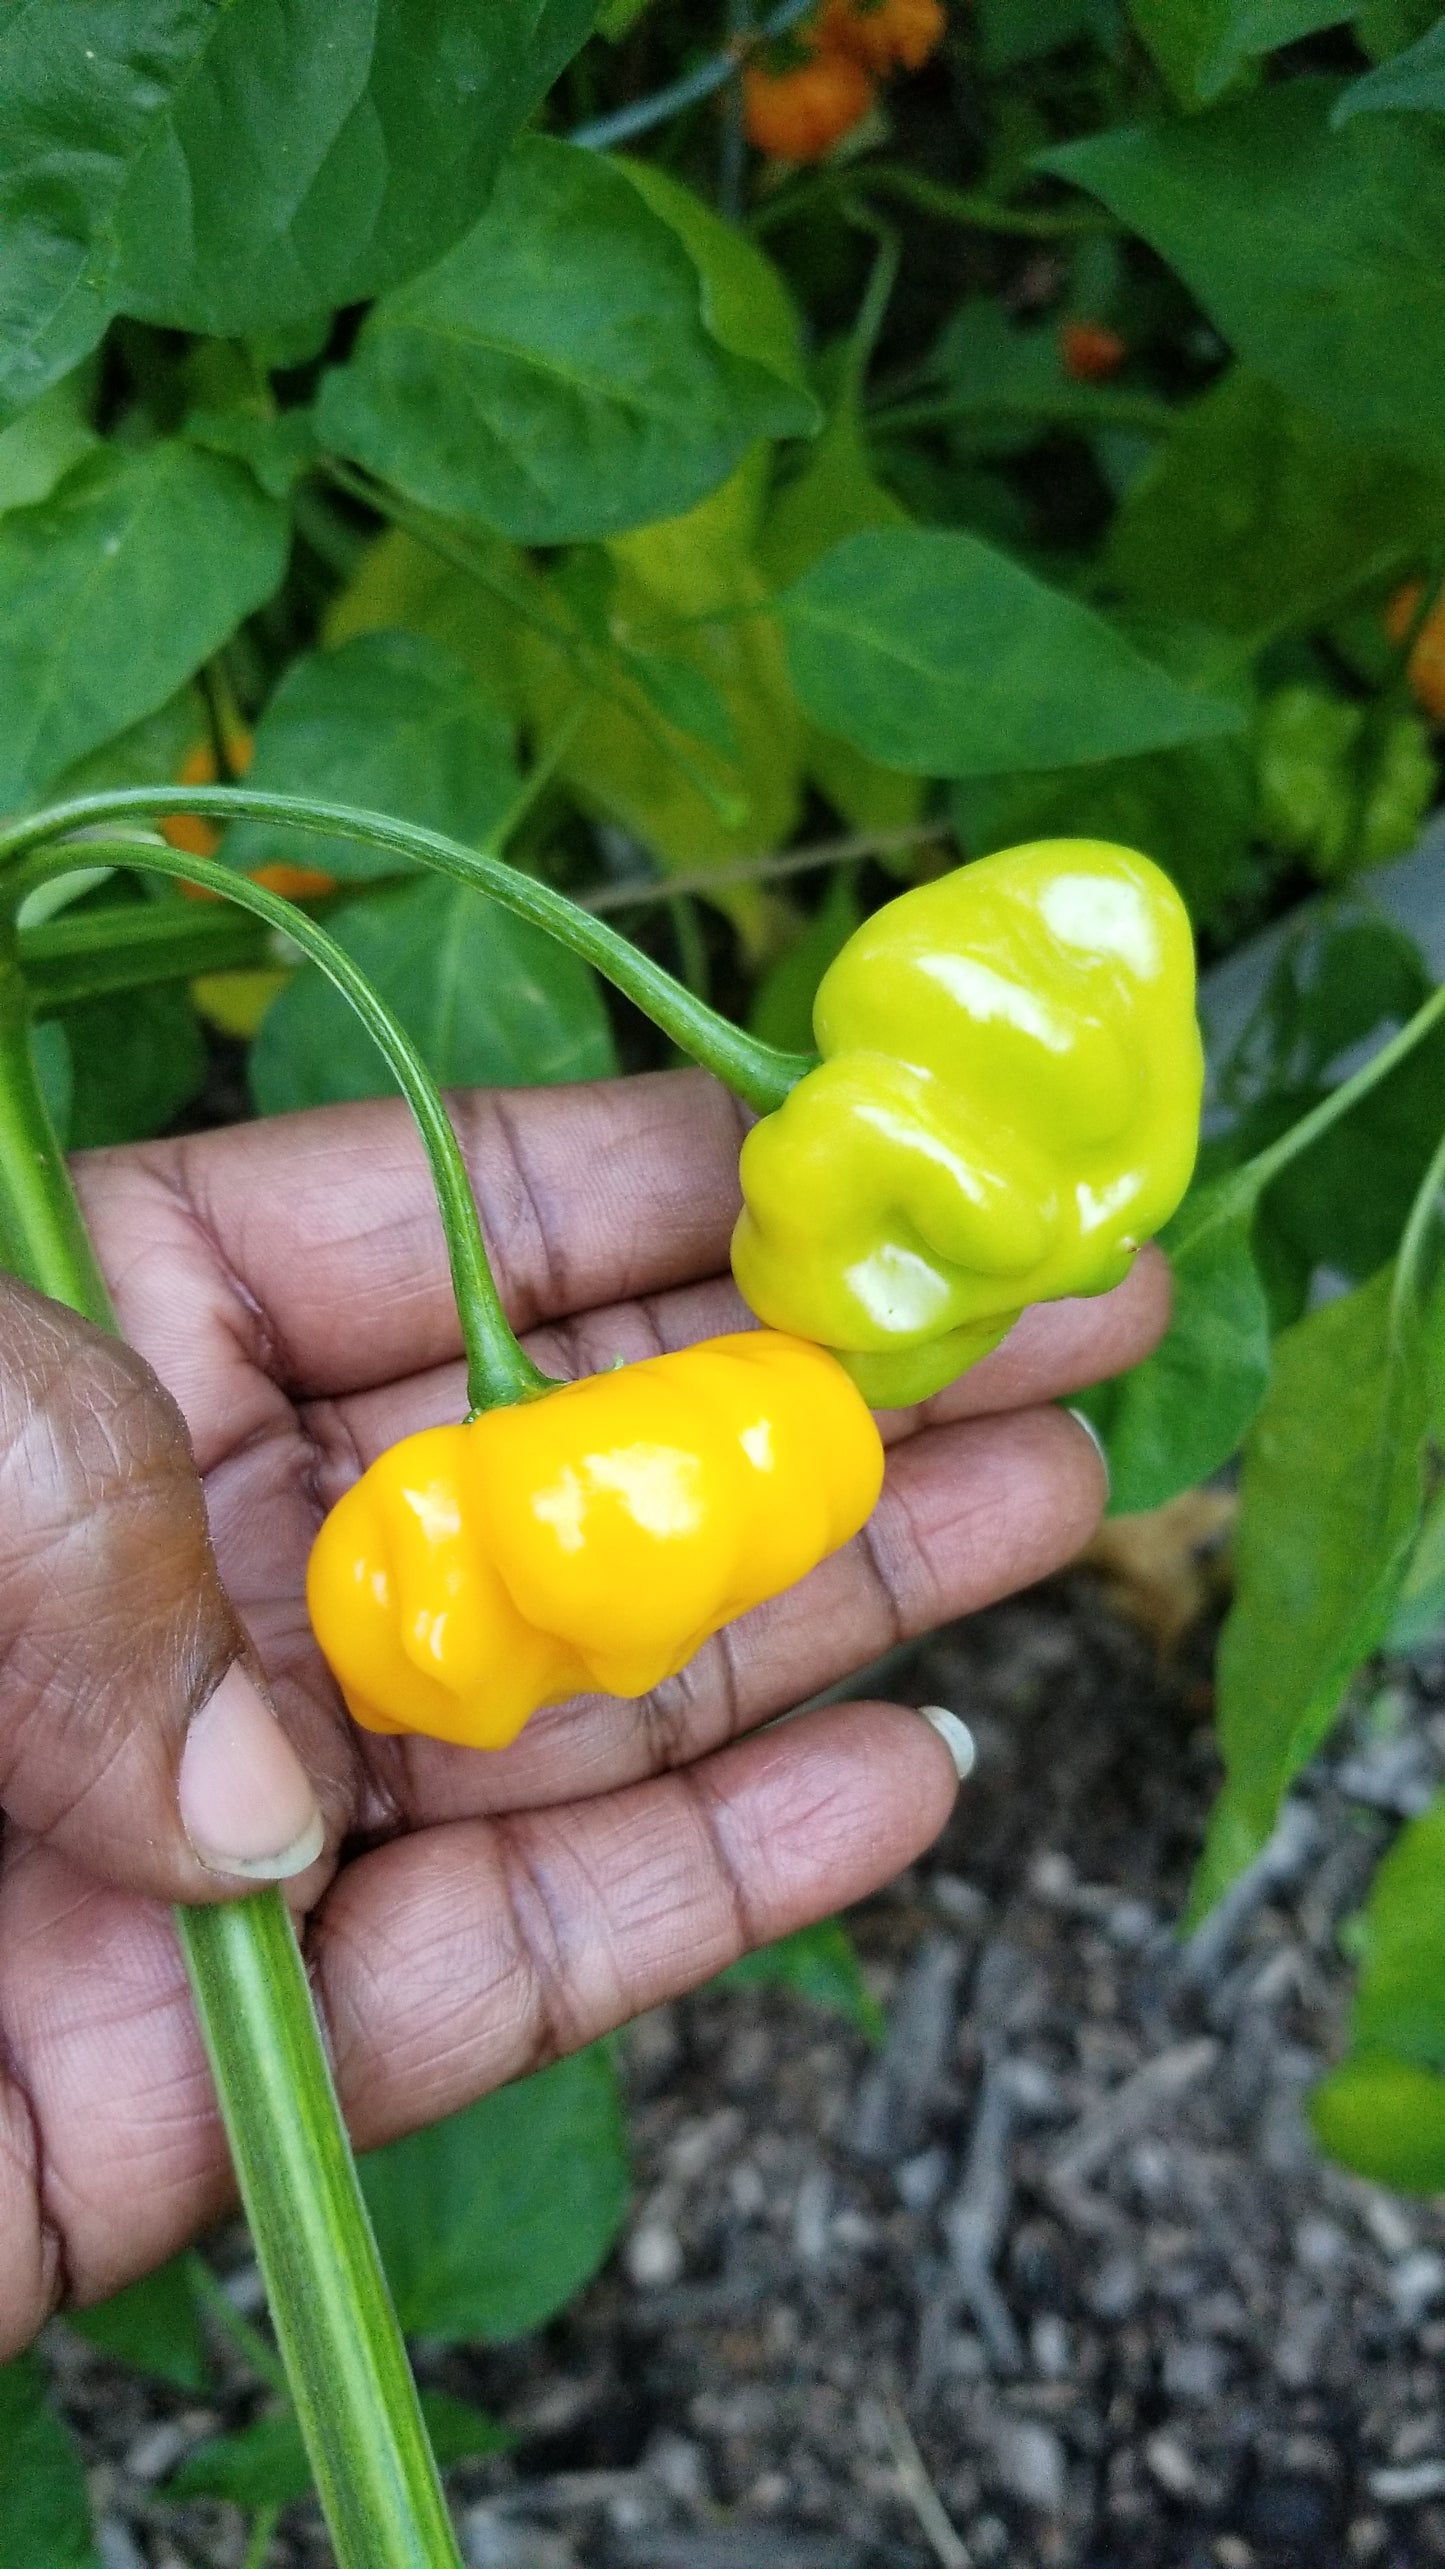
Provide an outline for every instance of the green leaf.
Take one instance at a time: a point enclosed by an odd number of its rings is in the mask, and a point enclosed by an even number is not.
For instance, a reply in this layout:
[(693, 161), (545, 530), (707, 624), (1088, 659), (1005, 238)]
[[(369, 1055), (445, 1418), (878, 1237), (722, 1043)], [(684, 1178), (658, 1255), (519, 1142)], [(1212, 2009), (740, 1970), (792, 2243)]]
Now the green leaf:
[[(876, 528), (909, 524), (908, 512), (874, 475), (854, 392), (845, 389), (802, 469), (774, 501), (763, 524), (757, 548), (758, 565), (774, 588), (797, 579), (844, 537)], [(810, 725), (804, 751), (809, 775), (845, 820), (856, 830), (871, 831), (904, 827), (916, 820), (924, 797), (920, 782), (868, 760), (850, 744)]]
[(941, 332), (928, 363), (928, 379), (949, 392), (947, 431), (954, 450), (978, 457), (1011, 455), (1035, 442), (1043, 425), (1101, 428), (1133, 416), (1133, 396), (1110, 387), (1080, 383), (1065, 371), (1058, 321), (1019, 323), (991, 295), (967, 296)]
[(1347, 88), (1335, 104), (1332, 121), (1337, 128), (1360, 113), (1414, 111), (1445, 113), (1445, 16), (1441, 20), (1414, 44)]
[(240, 467), (174, 440), (139, 449), (108, 446), (78, 464), (45, 502), (0, 519), (0, 807), (40, 793), (72, 762), (157, 709), (277, 586), (285, 566), (286, 516)]
[[(261, 2419), (234, 2434), (213, 2438), (194, 2449), (167, 2483), (167, 2494), (176, 2497), (214, 2497), (254, 2513), (287, 2506), (310, 2494), (314, 2480), (297, 2419), (289, 2413)], [(419, 2400), (439, 2466), (506, 2450), (514, 2440), (505, 2427), (482, 2411), (446, 2393), (423, 2389)]]
[(198, 9), (185, 0), (72, 0), (62, 10), (36, 0), (7, 10), (0, 55), (0, 399), (19, 409), (94, 344), (114, 308), (169, 326), (223, 334), (265, 329), (363, 299), (432, 262), (481, 211), (504, 148), (591, 26), (592, 0), (533, 0), (513, 11), (477, 10), (469, 0), (379, 0), (370, 8), (338, 11), (325, 0), (296, 0), (282, 11), (262, 0)]
[(830, 1918), (743, 1957), (719, 1976), (718, 1987), (779, 1987), (793, 1991), (821, 2009), (841, 2014), (873, 2042), (881, 2040), (886, 2027), (884, 2012), (864, 1978), (851, 1935), (840, 1920)]
[(67, 2315), (67, 2324), (106, 2355), (191, 2392), (205, 2389), (208, 2377), (205, 2343), (191, 2278), (189, 2257), (182, 2254), (104, 2302)]
[[(726, 757), (696, 732), (685, 735), (669, 724), (663, 738), (611, 701), (587, 692), (554, 652), (541, 644), (527, 647), (531, 719), (544, 738), (580, 714), (561, 771), (584, 807), (614, 819), (669, 865), (695, 869), (785, 844), (796, 823), (801, 796), (802, 722), (774, 622), (761, 614), (727, 612), (762, 605), (768, 591), (753, 556), (767, 469), (767, 451), (757, 447), (719, 489), (686, 515), (612, 539), (607, 549), (617, 572), (612, 621), (630, 644), (614, 665), (618, 678), (634, 676), (635, 649), (652, 643), (696, 671), (726, 714), (736, 748)], [(746, 937), (763, 906), (763, 896), (751, 888), (718, 894)]]
[[(291, 662), (258, 724), (248, 783), (260, 788), (336, 799), (435, 829), (470, 844), (479, 844), (503, 817), (519, 788), (510, 725), (457, 658), (434, 642), (403, 632), (379, 632)], [(407, 860), (359, 841), (328, 839), (269, 823), (251, 821), (234, 824), (224, 843), (224, 861), (243, 872), (277, 860), (321, 869), (349, 882), (405, 873)]]
[(1351, 2052), (1340, 2066), (1313, 2091), (1309, 2112), (1317, 2139), (1330, 2155), (1362, 2176), (1407, 2192), (1435, 2193), (1445, 2186), (1445, 2077), (1387, 2052), (1362, 2050)]
[(61, 1012), (56, 1021), (64, 1031), (71, 1058), (73, 1085), (68, 1141), (75, 1150), (145, 1140), (164, 1130), (199, 1091), (206, 1078), (207, 1058), (198, 1018), (186, 987), (172, 984), (93, 998)]
[(321, 436), (424, 504), (532, 544), (585, 540), (679, 513), (720, 483), (756, 439), (811, 431), (817, 417), (811, 399), (763, 364), (732, 353), (706, 325), (707, 287), (672, 225), (659, 219), (624, 172), (582, 149), (535, 136), (509, 154), (486, 215), (438, 267), (380, 301), (362, 330), (351, 362), (324, 379), (317, 412)]
[(1427, 1510), (1386, 1636), (1386, 1648), (1392, 1652), (1406, 1654), (1436, 1640), (1445, 1629), (1445, 1485), (1440, 1486)]
[(831, 879), (822, 902), (795, 941), (759, 981), (748, 1016), (750, 1031), (783, 1050), (809, 1052), (814, 1046), (812, 1015), (814, 998), (823, 975), (861, 921), (863, 914), (852, 869), (840, 869)]
[(98, 442), (88, 414), (93, 385), (92, 370), (82, 366), (59, 382), (0, 433), (0, 512), (35, 504), (46, 499), (67, 471)]
[(99, 2569), (91, 2514), (80, 2455), (67, 2428), (47, 2405), (44, 2377), (35, 2355), (23, 2355), (0, 2372), (0, 2569)]
[[(367, 973), (373, 985), (417, 1043), (437, 1081), (452, 1086), (512, 1086), (608, 1076), (617, 1067), (605, 1008), (590, 968), (546, 935), (464, 885), (433, 877), (352, 903), (327, 919), (328, 931)], [(262, 1114), (391, 1093), (393, 1084), (376, 1047), (347, 1002), (314, 965), (306, 965), (281, 992), (263, 1021), (249, 1060), (252, 1092)]]
[(1241, 359), (1350, 437), (1437, 463), (1445, 425), (1445, 138), (1427, 118), (1381, 123), (1370, 116), (1331, 132), (1338, 83), (1297, 77), (1189, 120), (1113, 131), (1047, 151), (1036, 164), (1093, 192), (1179, 272)]
[(53, 1019), (41, 1022), (31, 1021), (30, 1046), (35, 1072), (46, 1107), (63, 1148), (69, 1144), (73, 1093), (73, 1076), (69, 1049), (63, 1028)]
[(652, 163), (621, 156), (612, 164), (632, 182), (652, 212), (676, 234), (699, 274), (703, 323), (717, 343), (733, 355), (765, 370), (800, 396), (799, 417), (805, 406), (815, 428), (819, 414), (808, 382), (799, 317), (781, 273), (755, 243), (729, 223), (722, 221), (698, 195)]
[(1236, 1593), (1218, 1654), (1219, 1721), (1226, 1776), (1195, 1886), (1192, 1909), (1197, 1916), (1268, 1840), (1283, 1791), (1329, 1733), (1350, 1678), (1387, 1627), (1418, 1527), (1423, 1489), (1423, 1438), (1433, 1399), (1426, 1334), (1391, 1303), (1396, 1271), (1387, 1268), (1355, 1291), (1312, 1312), (1276, 1341), (1274, 1376), (1246, 1450), (1236, 1547)]
[(806, 709), (823, 728), (850, 740), (884, 765), (953, 777), (1064, 767), (1239, 730), (1239, 708), (1190, 690), (1143, 656), (1114, 627), (970, 534), (897, 528), (855, 535), (824, 557), (779, 599), (793, 677)]
[(603, 2262), (625, 2215), (629, 2190), (625, 2123), (614, 2071), (605, 2047), (593, 2047), (361, 2160), (362, 2182), (403, 2328), (439, 2338), (504, 2341), (539, 2326), (577, 2292)]
[[(1300, 1261), (1306, 1274), (1322, 1268), (1363, 1281), (1392, 1253), (1440, 1132), (1445, 1081), (1445, 1030), (1427, 1037), (1333, 1129), (1283, 1171), (1263, 1198), (1262, 1217), (1270, 1232)], [(1238, 1137), (1242, 1151), (1263, 1146), (1316, 1103), (1325, 1092), (1323, 1085), (1276, 1097), (1264, 1111), (1242, 1121)]]
[(1341, 2067), (1316, 2090), (1310, 2108), (1317, 2135), (1334, 2156), (1376, 2181), (1425, 2192), (1445, 2187), (1445, 1914), (1445, 1796), (1405, 1828), (1375, 1875), (1364, 1923), (1364, 1953), (1351, 2019), (1352, 2047)]
[(981, 68), (988, 73), (1004, 72), (1037, 60), (1062, 45), (1082, 42), (1095, 32), (1097, 21), (1095, 0), (978, 0)]
[[(460, 660), (485, 696), (519, 720), (526, 704), (522, 655), (533, 643), (513, 613), (485, 584), (400, 529), (390, 529), (365, 549), (347, 586), (332, 603), (323, 626), (323, 639), (332, 647), (369, 633), (403, 629), (431, 640)], [(471, 544), (509, 589), (535, 598), (540, 610), (545, 603), (545, 589), (527, 556), (498, 539), (472, 535)]]
[(1445, 536), (1445, 472), (1368, 453), (1341, 440), (1262, 377), (1236, 366), (1187, 410), (1121, 503), (1106, 555), (1107, 574), (1129, 600), (1148, 610), (1196, 618), (1258, 644), (1312, 625), (1357, 591), (1401, 573)]
[(1161, 1237), (1166, 1252), (1175, 1229), (1185, 1244), (1171, 1254), (1175, 1295), (1169, 1331), (1151, 1355), (1127, 1374), (1084, 1394), (1080, 1402), (1106, 1441), (1111, 1477), (1110, 1514), (1148, 1511), (1210, 1476), (1238, 1449), (1265, 1397), (1270, 1371), (1269, 1311), (1251, 1250), (1249, 1215), (1210, 1223), (1196, 1193)]
[(1353, 16), (1359, 0), (1130, 0), (1130, 15), (1179, 101), (1187, 107), (1212, 104), (1239, 76), (1254, 58)]

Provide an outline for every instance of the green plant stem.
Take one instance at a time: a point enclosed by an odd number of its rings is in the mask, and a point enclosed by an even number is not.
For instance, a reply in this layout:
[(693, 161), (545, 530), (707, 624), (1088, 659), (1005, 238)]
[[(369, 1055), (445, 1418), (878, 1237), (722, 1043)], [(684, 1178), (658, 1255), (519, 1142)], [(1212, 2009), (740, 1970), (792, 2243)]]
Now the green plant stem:
[(1268, 1187), (1281, 1172), (1342, 1119), (1445, 1018), (1445, 986), (1443, 982), (1396, 1034), (1356, 1071), (1264, 1149), (1199, 1192), (1191, 1221), (1180, 1221), (1170, 1235), (1171, 1254), (1177, 1258), (1213, 1229), (1251, 1214)]
[(97, 995), (241, 969), (254, 969), (275, 962), (274, 938), (264, 922), (228, 905), (203, 908), (150, 902), (97, 910), (66, 911), (18, 933), (19, 960), (37, 1015)]
[(340, 2569), (456, 2569), (459, 2555), (312, 2010), (306, 1972), (284, 1898), (275, 1890), (251, 1900), (177, 1912), (186, 1962), (287, 2376)]
[(1119, 229), (1111, 217), (1095, 208), (1049, 210), (1008, 207), (987, 196), (953, 187), (901, 166), (884, 163), (849, 163), (791, 184), (763, 203), (751, 216), (749, 229), (760, 235), (800, 213), (843, 192), (878, 192), (905, 202), (943, 221), (995, 234), (1038, 240), (1064, 240)]
[(893, 433), (945, 424), (952, 419), (964, 415), (1036, 418), (1042, 426), (1078, 426), (1092, 429), (1121, 428), (1159, 435), (1167, 434), (1177, 422), (1178, 410), (1160, 396), (1103, 390), (1081, 392), (1076, 402), (1063, 395), (1046, 406), (1038, 401), (981, 401), (977, 391), (966, 389), (881, 405), (867, 413), (868, 427), (876, 433)]
[(735, 75), (748, 53), (792, 29), (816, 4), (816, 0), (779, 0), (779, 4), (757, 28), (734, 36), (727, 46), (673, 83), (606, 116), (575, 128), (569, 138), (572, 143), (586, 149), (605, 149), (638, 136), (724, 87)]
[(105, 1325), (112, 1326), (107, 1290), (69, 1180), (64, 1156), (38, 1085), (31, 1045), (32, 1013), (11, 935), (0, 946), (0, 1268)]
[[(551, 1385), (519, 1345), (503, 1311), (489, 1263), (463, 1155), (446, 1110), (421, 1054), (349, 955), (314, 918), (283, 897), (209, 859), (195, 857), (161, 844), (127, 841), (84, 843), (84, 862), (93, 864), (97, 851), (132, 869), (198, 885), (287, 935), (345, 996), (379, 1047), (410, 1107), (428, 1157), (445, 1236), (467, 1361), (469, 1397), (473, 1412), (511, 1404)], [(59, 876), (81, 861), (74, 848), (35, 858), (17, 879), (24, 887)]]
[[(341, 2569), (462, 2569), (457, 2548), (315, 2021), (304, 1967), (284, 1898), (272, 1889), (246, 1901), (176, 1911), (177, 1929), (293, 2396)], [(11, 941), (0, 955), (0, 1255), (12, 1273), (111, 1331), (115, 1317), (34, 1071), (25, 994)]]
[[(13, 867), (17, 892), (36, 878), (23, 861), (72, 831), (182, 810), (223, 822), (243, 816), (289, 823), (322, 837), (358, 838), (474, 886), (554, 937), (596, 968), (680, 1047), (762, 1114), (774, 1110), (812, 1063), (808, 1056), (783, 1052), (746, 1033), (684, 989), (662, 968), (593, 914), (495, 855), (471, 850), (431, 830), (326, 801), (260, 792), (252, 787), (132, 787), (94, 794), (24, 819), (0, 834), (0, 880)], [(243, 879), (218, 867), (192, 879), (234, 886)], [(86, 841), (68, 851), (76, 865), (96, 862), (95, 842)], [(122, 863), (136, 863), (136, 850), (128, 845)], [(159, 872), (158, 852), (147, 859)]]
[(282, 2510), (274, 2506), (260, 2511), (253, 2518), (242, 2569), (264, 2569)]

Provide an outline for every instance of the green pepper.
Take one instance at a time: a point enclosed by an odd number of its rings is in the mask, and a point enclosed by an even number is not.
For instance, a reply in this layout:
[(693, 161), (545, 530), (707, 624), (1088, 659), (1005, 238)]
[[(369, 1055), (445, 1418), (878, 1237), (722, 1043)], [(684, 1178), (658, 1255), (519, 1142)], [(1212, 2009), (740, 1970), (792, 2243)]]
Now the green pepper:
[(813, 1021), (822, 1060), (747, 1137), (740, 1162), (744, 1206), (733, 1238), (733, 1268), (745, 1300), (766, 1323), (832, 1347), (874, 1407), (926, 1399), (999, 1342), (1027, 1303), (1111, 1289), (1182, 1197), (1195, 1159), (1202, 1079), (1190, 923), (1174, 886), (1145, 856), (1100, 842), (1057, 840), (991, 855), (901, 896), (872, 915), (844, 946), (819, 987)]

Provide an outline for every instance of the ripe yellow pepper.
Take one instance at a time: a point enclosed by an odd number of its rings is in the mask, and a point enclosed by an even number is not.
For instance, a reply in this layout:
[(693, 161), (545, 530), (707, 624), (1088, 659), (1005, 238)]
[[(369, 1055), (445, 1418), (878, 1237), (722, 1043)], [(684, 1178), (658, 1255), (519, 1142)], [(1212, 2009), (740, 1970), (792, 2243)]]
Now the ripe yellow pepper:
[(746, 1138), (740, 1168), (744, 1207), (733, 1238), (733, 1268), (745, 1300), (764, 1322), (831, 1346), (875, 1407), (926, 1399), (996, 1345), (1028, 1303), (1110, 1289), (1182, 1198), (1196, 1156), (1203, 1061), (1194, 1008), (1194, 952), (1187, 914), (1170, 880), (1143, 855), (1100, 842), (1059, 840), (1024, 846), (970, 863), (887, 904), (863, 923), (822, 978), (813, 1017), (822, 1060)]
[(408, 1437), (376, 1460), (324, 1520), (311, 1557), (307, 1596), (314, 1631), (356, 1721), (376, 1732), (410, 1731), (477, 1747), (505, 1747), (536, 1708), (590, 1689), (636, 1697), (677, 1672), (719, 1626), (792, 1584), (861, 1528), (876, 1502), (884, 1472), (881, 1440), (861, 1396), (831, 1355), (794, 1338), (765, 1331), (729, 1336), (560, 1387), (535, 1399)]

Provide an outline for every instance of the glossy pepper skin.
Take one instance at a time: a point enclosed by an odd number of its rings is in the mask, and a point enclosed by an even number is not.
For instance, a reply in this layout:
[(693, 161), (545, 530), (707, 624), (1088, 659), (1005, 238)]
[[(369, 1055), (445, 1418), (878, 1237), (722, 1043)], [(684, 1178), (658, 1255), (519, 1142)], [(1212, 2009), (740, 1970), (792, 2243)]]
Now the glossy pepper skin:
[(636, 1697), (677, 1672), (719, 1626), (792, 1584), (863, 1525), (882, 1488), (883, 1447), (863, 1400), (841, 1367), (817, 1346), (765, 1330), (725, 1337), (576, 1382), (519, 1405), (410, 1436), (377, 1459), (324, 1520), (310, 1559), (307, 1600), (315, 1633), (356, 1721), (374, 1731), (409, 1731), (475, 1747), (505, 1747), (537, 1708), (591, 1689)]
[(981, 859), (887, 903), (846, 944), (820, 983), (813, 1020), (822, 1060), (748, 1136), (740, 1159), (744, 1206), (733, 1238), (733, 1270), (746, 1300), (767, 1325), (810, 1335), (835, 1350), (874, 1407), (926, 1399), (996, 1345), (1029, 1302), (1110, 1289), (1183, 1196), (1196, 1155), (1202, 1079), (1190, 923), (1174, 886), (1145, 856), (1096, 841), (1044, 841)]

